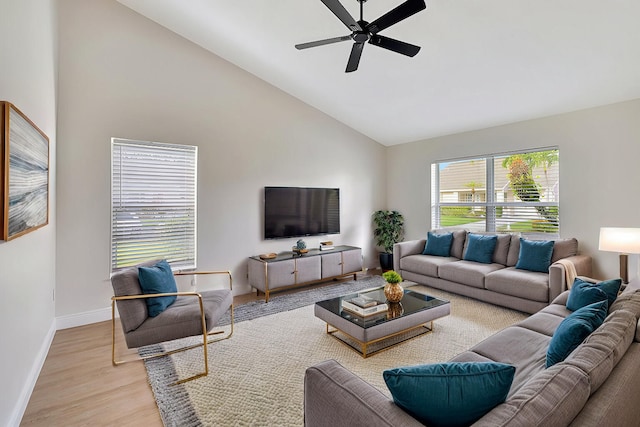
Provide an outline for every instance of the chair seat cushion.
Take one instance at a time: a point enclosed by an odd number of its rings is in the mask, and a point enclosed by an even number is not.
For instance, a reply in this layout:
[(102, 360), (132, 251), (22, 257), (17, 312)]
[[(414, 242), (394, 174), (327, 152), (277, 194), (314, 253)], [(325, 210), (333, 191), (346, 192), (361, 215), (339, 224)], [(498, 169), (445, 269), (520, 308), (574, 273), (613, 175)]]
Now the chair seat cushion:
[[(150, 317), (135, 330), (125, 335), (128, 348), (138, 347), (181, 338), (202, 334), (201, 318), (198, 300), (197, 296), (181, 296), (167, 309), (155, 317)], [(207, 331), (213, 329), (224, 314), (230, 307), (233, 301), (233, 296), (231, 290), (225, 289), (223, 290), (214, 290), (199, 292), (202, 296)]]

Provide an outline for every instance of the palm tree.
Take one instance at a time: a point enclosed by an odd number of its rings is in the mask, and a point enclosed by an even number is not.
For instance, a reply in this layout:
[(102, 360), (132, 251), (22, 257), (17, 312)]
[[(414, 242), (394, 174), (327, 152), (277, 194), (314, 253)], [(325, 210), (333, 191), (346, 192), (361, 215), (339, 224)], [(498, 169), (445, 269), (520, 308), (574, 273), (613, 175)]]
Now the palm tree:
[[(509, 170), (508, 175), (510, 186), (516, 196), (521, 200), (525, 202), (540, 202), (541, 198), (541, 187), (535, 180), (533, 176), (533, 169), (536, 167), (543, 167), (543, 168), (548, 189), (548, 179), (547, 172), (549, 167), (558, 160), (558, 150), (550, 150), (541, 152), (531, 153), (517, 154), (507, 157), (503, 161), (502, 166)], [(554, 226), (558, 226), (558, 213), (557, 209), (543, 206), (535, 206), (537, 212)]]

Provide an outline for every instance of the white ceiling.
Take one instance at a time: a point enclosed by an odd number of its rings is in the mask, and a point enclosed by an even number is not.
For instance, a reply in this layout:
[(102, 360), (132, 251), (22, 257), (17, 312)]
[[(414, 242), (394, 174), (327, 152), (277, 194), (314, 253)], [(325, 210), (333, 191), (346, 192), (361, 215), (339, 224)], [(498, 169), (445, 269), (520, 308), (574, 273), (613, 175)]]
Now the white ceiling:
[[(294, 44), (351, 34), (320, 0), (117, 0), (123, 4), (307, 103), (384, 145), (392, 145), (640, 98), (640, 1), (636, 0), (483, 0), (427, 0), (427, 9), (379, 33), (420, 46), (422, 50), (412, 59), (367, 43), (357, 72), (344, 73), (352, 42), (348, 41), (299, 51)], [(372, 21), (404, 1), (400, 0), (370, 0), (364, 4), (364, 20)], [(355, 19), (359, 19), (359, 3), (355, 0), (341, 0)]]

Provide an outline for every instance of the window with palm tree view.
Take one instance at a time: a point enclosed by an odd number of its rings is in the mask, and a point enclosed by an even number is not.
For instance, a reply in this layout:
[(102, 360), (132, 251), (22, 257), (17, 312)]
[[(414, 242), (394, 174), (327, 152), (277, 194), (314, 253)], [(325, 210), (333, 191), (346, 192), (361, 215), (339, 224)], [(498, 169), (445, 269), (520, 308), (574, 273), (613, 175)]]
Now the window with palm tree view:
[(551, 238), (559, 237), (559, 149), (550, 148), (545, 150), (493, 155), (433, 163), (431, 169), (432, 228), (463, 228), (472, 231), (507, 232), (521, 232), (523, 236)]

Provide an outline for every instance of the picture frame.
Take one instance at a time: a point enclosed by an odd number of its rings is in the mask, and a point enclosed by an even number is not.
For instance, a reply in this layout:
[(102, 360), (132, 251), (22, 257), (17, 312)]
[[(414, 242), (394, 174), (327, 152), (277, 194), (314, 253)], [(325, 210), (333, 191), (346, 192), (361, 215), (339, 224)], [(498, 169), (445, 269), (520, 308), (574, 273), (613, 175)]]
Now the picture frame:
[(8, 241), (16, 238), (47, 225), (49, 220), (49, 138), (25, 115), (14, 105), (7, 101), (0, 101), (0, 240)]

